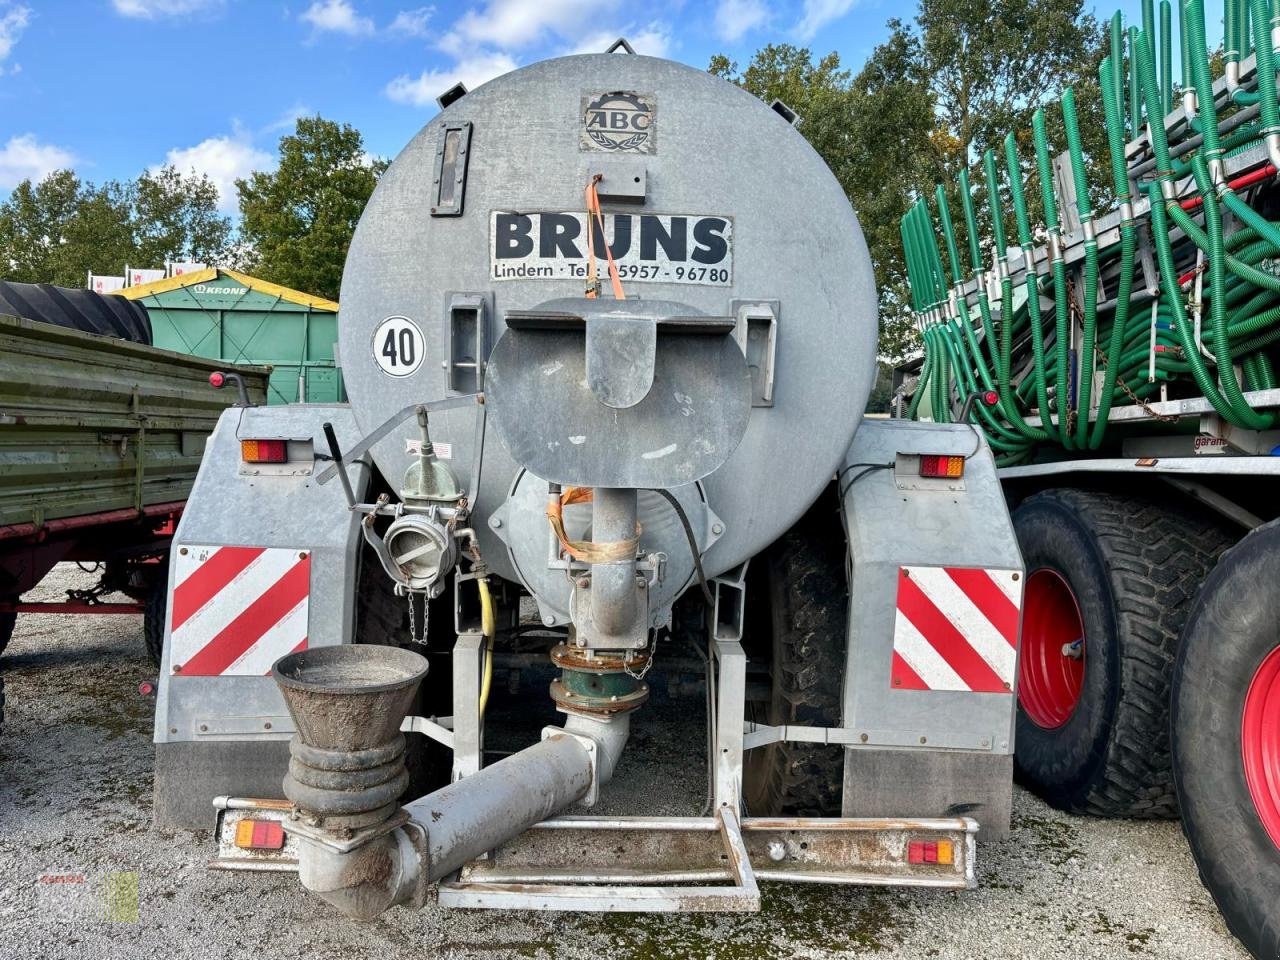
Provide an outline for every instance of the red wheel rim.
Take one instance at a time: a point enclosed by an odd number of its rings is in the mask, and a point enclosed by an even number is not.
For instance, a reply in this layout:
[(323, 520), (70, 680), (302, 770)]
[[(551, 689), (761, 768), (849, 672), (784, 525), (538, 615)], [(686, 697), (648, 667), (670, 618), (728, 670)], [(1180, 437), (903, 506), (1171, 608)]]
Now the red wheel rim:
[(1242, 749), (1246, 781), (1257, 813), (1272, 842), (1280, 849), (1280, 647), (1276, 647), (1263, 661), (1254, 675), (1246, 694), (1242, 723)]
[(1030, 573), (1024, 593), (1023, 616), (1020, 640), (1018, 695), (1023, 710), (1036, 725), (1046, 729), (1054, 729), (1063, 725), (1073, 714), (1079, 699), (1084, 675), (1084, 629), (1078, 603), (1067, 581), (1054, 570), (1043, 568)]

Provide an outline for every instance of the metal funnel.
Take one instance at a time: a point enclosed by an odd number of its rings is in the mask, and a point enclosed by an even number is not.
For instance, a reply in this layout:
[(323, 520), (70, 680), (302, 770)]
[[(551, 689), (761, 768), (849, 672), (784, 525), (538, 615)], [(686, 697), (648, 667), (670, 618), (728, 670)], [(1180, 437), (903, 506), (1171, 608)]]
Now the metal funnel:
[(406, 649), (377, 645), (341, 645), (304, 650), (284, 656), (273, 665), (272, 674), (281, 691), (300, 740), (304, 745), (323, 751), (361, 751), (387, 744), (395, 738), (429, 666), (425, 658)]

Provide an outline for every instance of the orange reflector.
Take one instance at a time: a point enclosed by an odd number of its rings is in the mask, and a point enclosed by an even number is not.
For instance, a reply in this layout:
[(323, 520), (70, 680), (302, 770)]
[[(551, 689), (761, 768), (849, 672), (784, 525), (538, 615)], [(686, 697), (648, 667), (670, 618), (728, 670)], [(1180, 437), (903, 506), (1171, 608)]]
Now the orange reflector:
[(937, 862), (940, 864), (952, 864), (954, 859), (953, 845), (951, 841), (947, 840), (940, 840), (937, 845)]
[(282, 849), (284, 845), (284, 834), (282, 825), (278, 821), (245, 819), (238, 822), (236, 826), (235, 846), (242, 849)]
[(285, 463), (287, 458), (286, 449), (286, 441), (282, 439), (270, 439), (250, 440), (246, 439), (241, 441), (242, 460), (247, 463)]
[(946, 479), (959, 478), (963, 476), (965, 458), (961, 456), (933, 455), (922, 455), (920, 459), (920, 476), (930, 478), (942, 478)]

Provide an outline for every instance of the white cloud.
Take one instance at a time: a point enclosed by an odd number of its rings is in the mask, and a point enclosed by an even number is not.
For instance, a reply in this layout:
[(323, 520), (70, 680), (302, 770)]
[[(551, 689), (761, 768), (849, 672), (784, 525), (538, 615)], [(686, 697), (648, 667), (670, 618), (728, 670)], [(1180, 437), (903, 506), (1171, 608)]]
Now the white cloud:
[(666, 57), (671, 49), (672, 39), (669, 27), (663, 23), (654, 22), (642, 29), (631, 28), (615, 30), (598, 30), (580, 38), (567, 52), (572, 54), (593, 53), (603, 53), (620, 38), (625, 38), (637, 54), (658, 57)]
[(255, 170), (271, 169), (275, 162), (271, 155), (254, 147), (240, 134), (209, 138), (192, 147), (170, 149), (166, 155), (165, 162), (185, 174), (193, 171), (207, 175), (217, 188), (219, 195), (219, 208), (225, 212), (234, 212), (237, 208), (236, 179), (246, 177)]
[(224, 0), (111, 0), (115, 9), (120, 15), (141, 19), (156, 19), (186, 15), (221, 6)]
[(797, 36), (804, 41), (811, 40), (823, 26), (844, 16), (854, 4), (855, 0), (804, 0), (802, 18), (796, 29)]
[(395, 102), (421, 107), (434, 106), (436, 97), (460, 81), (470, 90), (497, 76), (515, 69), (518, 63), (506, 53), (491, 52), (460, 60), (451, 67), (424, 71), (415, 78), (406, 74), (397, 77), (387, 84), (384, 92), (388, 98)]
[(312, 25), (316, 31), (341, 33), (351, 36), (366, 36), (374, 33), (374, 24), (370, 18), (359, 15), (348, 0), (316, 0), (300, 15), (302, 20)]
[(76, 159), (72, 153), (58, 146), (40, 143), (33, 133), (12, 136), (0, 151), (0, 189), (11, 189), (26, 178), (36, 182), (53, 171), (71, 167)]
[(434, 11), (434, 7), (426, 6), (411, 10), (398, 12), (388, 29), (390, 33), (402, 36), (424, 38), (428, 36), (427, 25)]
[(749, 31), (763, 25), (769, 18), (769, 10), (763, 0), (719, 0), (714, 19), (716, 33), (725, 42), (735, 42)]
[(456, 45), (458, 39), (504, 49), (521, 48), (538, 42), (548, 32), (567, 40), (576, 41), (587, 34), (595, 32), (594, 24), (619, 4), (617, 0), (489, 0), (482, 10), (470, 10), (455, 23), (451, 45)]
[[(4, 72), (3, 63), (9, 56), (29, 22), (31, 13), (30, 8), (23, 6), (2, 6), (0, 10), (0, 73)], [(15, 66), (12, 71), (16, 73), (19, 67)]]

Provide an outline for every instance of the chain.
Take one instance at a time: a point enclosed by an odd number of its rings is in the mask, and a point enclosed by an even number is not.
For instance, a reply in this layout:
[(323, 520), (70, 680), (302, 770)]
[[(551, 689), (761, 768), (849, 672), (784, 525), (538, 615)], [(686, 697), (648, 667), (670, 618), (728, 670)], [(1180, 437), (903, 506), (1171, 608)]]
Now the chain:
[(416, 616), (414, 599), (415, 593), (406, 591), (406, 597), (408, 602), (409, 620), (409, 639), (411, 643), (426, 645), (426, 638), (429, 620), (429, 605), (425, 598), (423, 602), (423, 626), (421, 635), (418, 634), (416, 623)]
[(1117, 376), (1116, 381), (1123, 391), (1135, 404), (1139, 406), (1150, 416), (1158, 421), (1166, 423), (1175, 423), (1180, 419), (1176, 416), (1160, 414), (1151, 407), (1148, 402), (1140, 398), (1136, 394), (1121, 377)]
[[(1179, 421), (1178, 417), (1159, 413), (1152, 408), (1148, 402), (1138, 397), (1136, 393), (1132, 390), (1122, 377), (1116, 375), (1116, 382), (1122, 390), (1133, 403), (1141, 408), (1151, 417), (1160, 422), (1169, 423), (1175, 423)], [(1100, 358), (1104, 366), (1108, 363), (1105, 354), (1099, 353)]]
[(638, 673), (632, 671), (628, 664), (626, 654), (623, 655), (623, 667), (626, 675), (638, 681), (643, 680), (652, 667), (653, 663), (656, 658), (657, 646), (657, 639), (655, 634), (652, 648), (644, 666)]

